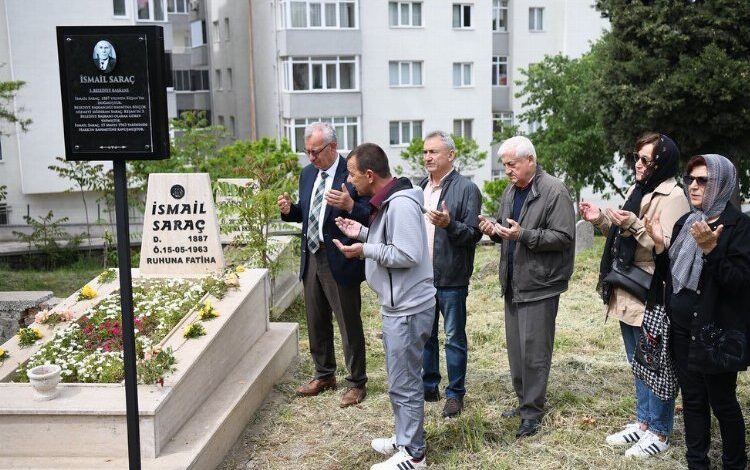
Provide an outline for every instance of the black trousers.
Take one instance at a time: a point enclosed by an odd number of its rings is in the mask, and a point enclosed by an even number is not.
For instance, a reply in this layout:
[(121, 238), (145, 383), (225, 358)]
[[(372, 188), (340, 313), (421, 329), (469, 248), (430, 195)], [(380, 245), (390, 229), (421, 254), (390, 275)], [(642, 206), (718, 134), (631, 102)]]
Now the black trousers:
[(308, 255), (306, 272), (303, 281), (310, 351), (316, 370), (315, 379), (333, 376), (336, 371), (336, 356), (334, 348), (333, 315), (335, 315), (342, 340), (344, 357), (349, 374), (346, 378), (347, 387), (362, 387), (367, 381), (366, 366), (365, 341), (360, 313), (361, 307), (360, 283), (349, 286), (341, 286), (334, 279), (329, 266), (325, 251), (325, 245), (321, 244), (317, 252)]
[(708, 454), (711, 440), (711, 410), (718, 420), (722, 442), (722, 469), (746, 469), (747, 457), (745, 450), (745, 425), (741, 409), (737, 399), (736, 389), (737, 385), (737, 372), (714, 374), (705, 374), (688, 370), (689, 345), (692, 341), (690, 331), (672, 324), (672, 350), (682, 396), (687, 463), (690, 469), (710, 469)]

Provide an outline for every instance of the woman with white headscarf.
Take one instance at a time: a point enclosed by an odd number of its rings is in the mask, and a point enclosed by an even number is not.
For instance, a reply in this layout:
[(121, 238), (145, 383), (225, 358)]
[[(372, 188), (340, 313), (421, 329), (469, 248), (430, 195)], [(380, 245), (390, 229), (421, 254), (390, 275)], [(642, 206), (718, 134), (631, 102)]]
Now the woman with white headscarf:
[(649, 300), (665, 304), (672, 325), (671, 346), (678, 381), (682, 395), (687, 463), (690, 469), (708, 469), (710, 465), (708, 454), (711, 437), (711, 410), (718, 420), (722, 441), (722, 468), (727, 469), (745, 469), (747, 464), (744, 420), (736, 393), (738, 371), (747, 369), (748, 362), (748, 329), (750, 313), (750, 217), (743, 214), (729, 202), (736, 183), (736, 169), (728, 159), (719, 155), (709, 154), (694, 157), (688, 162), (684, 185), (693, 210), (674, 224), (671, 247), (665, 251), (663, 231), (657, 216), (645, 224), (655, 244), (656, 270)]

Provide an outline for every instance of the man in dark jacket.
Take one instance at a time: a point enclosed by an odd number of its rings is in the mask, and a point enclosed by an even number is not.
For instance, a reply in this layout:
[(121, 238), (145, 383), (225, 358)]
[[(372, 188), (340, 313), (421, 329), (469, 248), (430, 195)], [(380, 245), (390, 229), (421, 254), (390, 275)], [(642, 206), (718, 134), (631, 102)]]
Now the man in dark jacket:
[(473, 268), (476, 243), (481, 239), (482, 234), (478, 227), (481, 207), (481, 194), (476, 185), (460, 174), (453, 167), (456, 148), (453, 140), (446, 132), (436, 131), (429, 134), (424, 141), (423, 154), (425, 166), (429, 175), (419, 183), (424, 190), (428, 243), (432, 260), (436, 293), (435, 318), (431, 335), (425, 346), (423, 357), (423, 378), (426, 401), (438, 401), (440, 397), (438, 387), (440, 382), (438, 328), (440, 312), (444, 318), (446, 361), (448, 376), (448, 385), (445, 390), (446, 400), (443, 411), (443, 417), (454, 417), (462, 413), (468, 350), (468, 345), (465, 328), (467, 315), (466, 304), (469, 283)]
[(566, 291), (573, 270), (574, 256), (575, 224), (574, 207), (569, 192), (562, 182), (543, 171), (537, 166), (535, 149), (528, 138), (517, 136), (503, 142), (498, 151), (510, 183), (502, 195), (499, 223), (493, 223), (480, 215), (480, 230), (501, 245), (500, 281), (505, 301), (505, 319), (506, 339), (513, 386), (519, 401), (519, 407), (502, 413), (504, 417), (521, 416), (521, 424), (515, 436), (523, 437), (535, 434), (538, 430), (544, 409), (554, 338), (556, 318), (560, 294)]
[(309, 125), (305, 131), (305, 150), (311, 163), (301, 171), (299, 186), (299, 203), (293, 203), (288, 193), (278, 197), (278, 204), (283, 221), (302, 223), (300, 277), (303, 281), (310, 351), (315, 367), (315, 374), (312, 380), (297, 390), (299, 396), (314, 396), (325, 390), (336, 387), (336, 364), (332, 323), (332, 312), (334, 313), (341, 333), (345, 360), (349, 374), (346, 379), (347, 389), (342, 397), (340, 407), (346, 407), (361, 402), (366, 396), (366, 368), (365, 341), (360, 313), (361, 305), (360, 284), (364, 279), (364, 261), (347, 258), (332, 244), (336, 239), (347, 245), (353, 243), (337, 227), (334, 220), (341, 215), (366, 224), (370, 212), (368, 199), (360, 197), (352, 187), (346, 185), (348, 174), (345, 160), (336, 153), (336, 132), (330, 124), (318, 122)]

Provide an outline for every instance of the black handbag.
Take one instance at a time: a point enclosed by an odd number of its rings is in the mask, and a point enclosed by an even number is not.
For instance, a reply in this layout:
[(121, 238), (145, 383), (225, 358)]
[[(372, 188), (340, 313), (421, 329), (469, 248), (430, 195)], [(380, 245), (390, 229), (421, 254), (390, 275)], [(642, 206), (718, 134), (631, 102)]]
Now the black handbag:
[(709, 323), (701, 328), (696, 339), (697, 346), (696, 351), (702, 356), (701, 361), (712, 367), (717, 371), (725, 371), (727, 372), (744, 370), (748, 364), (748, 355), (747, 338), (745, 333), (741, 331), (733, 329), (723, 329), (719, 327), (714, 323)]
[(616, 258), (612, 264), (612, 269), (605, 277), (603, 281), (628, 292), (642, 302), (645, 303), (651, 283), (652, 275), (646, 271), (634, 265), (624, 266)]

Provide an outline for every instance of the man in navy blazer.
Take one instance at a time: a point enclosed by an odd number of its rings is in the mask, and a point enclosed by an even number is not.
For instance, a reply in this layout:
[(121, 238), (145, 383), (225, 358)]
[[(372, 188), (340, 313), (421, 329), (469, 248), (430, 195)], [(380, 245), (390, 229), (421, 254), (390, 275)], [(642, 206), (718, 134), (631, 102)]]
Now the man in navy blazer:
[(300, 277), (303, 281), (310, 351), (315, 367), (315, 375), (310, 382), (301, 386), (296, 392), (301, 396), (314, 396), (325, 390), (336, 388), (336, 365), (332, 319), (332, 312), (336, 318), (342, 339), (345, 361), (349, 374), (346, 378), (347, 389), (342, 397), (340, 406), (345, 407), (360, 403), (366, 396), (366, 370), (365, 341), (360, 313), (361, 307), (360, 283), (365, 279), (363, 260), (346, 258), (335, 246), (332, 240), (336, 239), (347, 245), (353, 242), (340, 231), (334, 221), (338, 216), (354, 219), (367, 225), (370, 211), (368, 199), (359, 196), (351, 185), (346, 184), (348, 173), (345, 160), (337, 154), (337, 142), (335, 130), (329, 123), (317, 122), (307, 126), (305, 130), (305, 151), (311, 163), (302, 170), (299, 182), (299, 202), (295, 204), (287, 193), (277, 198), (282, 220), (302, 223)]

